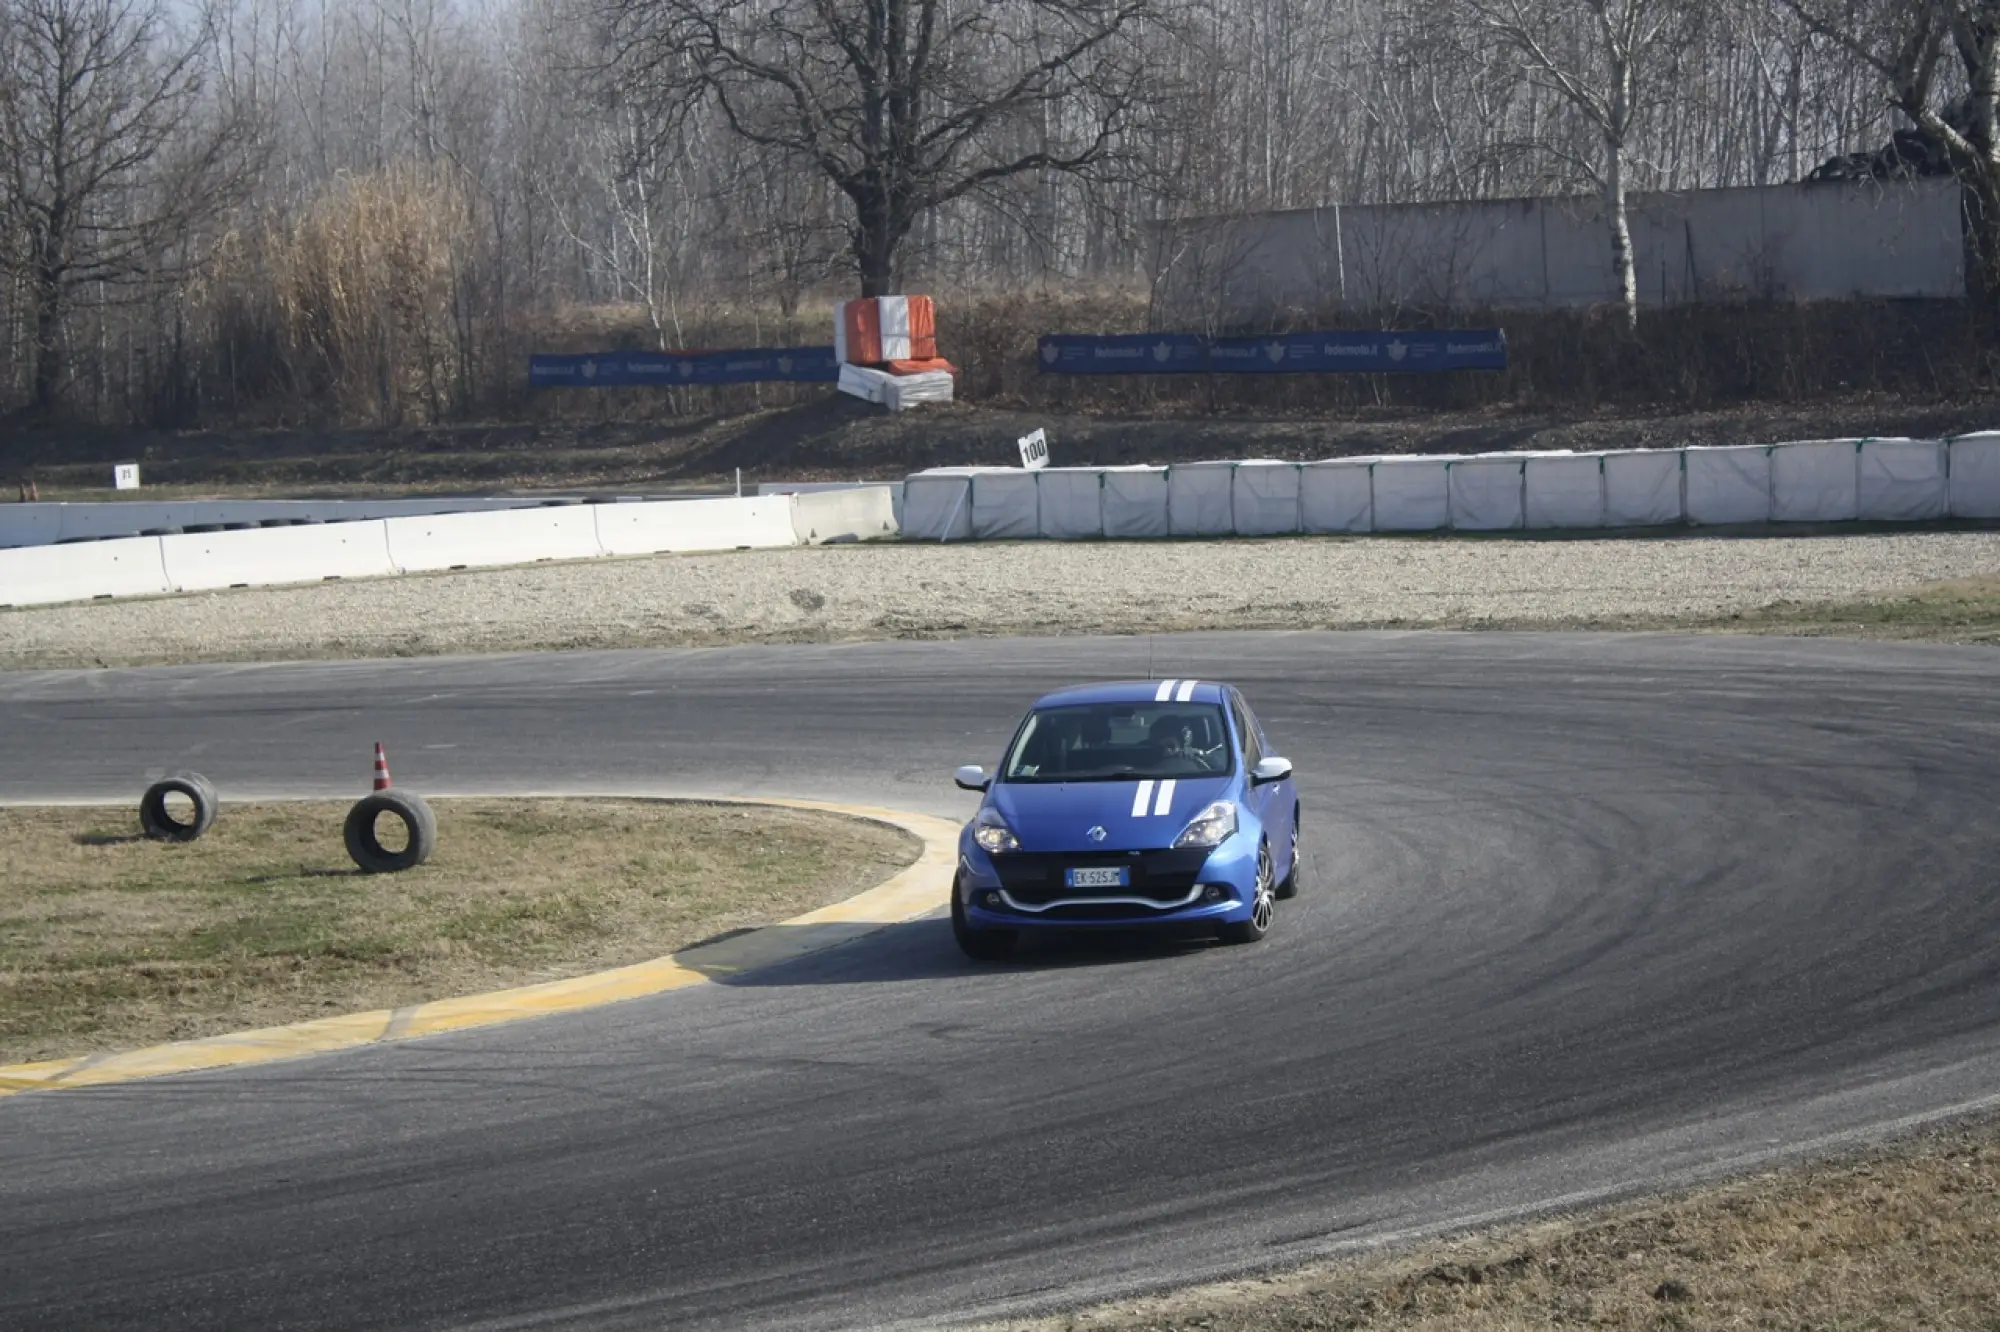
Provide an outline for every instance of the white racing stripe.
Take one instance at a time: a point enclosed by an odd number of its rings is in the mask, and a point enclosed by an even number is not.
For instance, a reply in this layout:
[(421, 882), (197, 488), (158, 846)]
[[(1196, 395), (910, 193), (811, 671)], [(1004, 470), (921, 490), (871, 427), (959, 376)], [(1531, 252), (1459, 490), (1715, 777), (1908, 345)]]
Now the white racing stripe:
[(1155, 695), (1155, 701), (1163, 702), (1168, 700), (1178, 681), (1174, 680), (1161, 681)]
[(1157, 799), (1153, 807), (1153, 815), (1158, 816), (1164, 816), (1170, 812), (1177, 780), (1167, 779), (1159, 783)]
[(1131, 817), (1143, 817), (1146, 813), (1148, 804), (1153, 793), (1154, 783), (1152, 779), (1141, 780), (1138, 786), (1131, 811)]
[(1192, 693), (1198, 682), (1194, 680), (1181, 681), (1178, 690), (1174, 697), (1175, 702), (1186, 702), (1190, 701)]

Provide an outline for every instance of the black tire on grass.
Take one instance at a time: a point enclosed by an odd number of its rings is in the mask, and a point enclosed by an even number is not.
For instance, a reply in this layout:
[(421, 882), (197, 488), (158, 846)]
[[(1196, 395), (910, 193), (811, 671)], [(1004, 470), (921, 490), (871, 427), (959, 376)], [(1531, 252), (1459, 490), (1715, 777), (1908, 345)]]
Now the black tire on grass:
[[(344, 839), (348, 854), (365, 873), (388, 873), (403, 871), (424, 863), (434, 851), (437, 836), (435, 815), (421, 797), (409, 792), (392, 789), (372, 793), (352, 806), (345, 822)], [(400, 851), (390, 851), (382, 845), (376, 833), (377, 819), (386, 813), (403, 821), (408, 833), (407, 845)]]
[[(218, 801), (213, 785), (200, 774), (183, 771), (151, 784), (140, 801), (140, 821), (145, 835), (152, 840), (183, 843), (194, 842), (211, 828), (216, 818)], [(193, 805), (193, 815), (186, 823), (173, 818), (167, 808), (167, 799), (173, 795), (186, 796)]]

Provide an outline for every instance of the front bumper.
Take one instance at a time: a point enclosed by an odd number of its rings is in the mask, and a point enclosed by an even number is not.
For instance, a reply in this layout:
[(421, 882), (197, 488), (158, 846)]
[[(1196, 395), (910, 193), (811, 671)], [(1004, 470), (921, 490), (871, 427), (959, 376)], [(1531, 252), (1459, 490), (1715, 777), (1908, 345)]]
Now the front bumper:
[[(967, 923), (981, 929), (1085, 928), (1102, 927), (1128, 928), (1248, 919), (1255, 886), (1255, 842), (1239, 833), (1214, 850), (1117, 852), (1087, 851), (989, 855), (968, 837), (961, 839), (958, 886)], [(1122, 887), (1073, 889), (1063, 886), (1066, 868), (1125, 866), (1130, 883)]]

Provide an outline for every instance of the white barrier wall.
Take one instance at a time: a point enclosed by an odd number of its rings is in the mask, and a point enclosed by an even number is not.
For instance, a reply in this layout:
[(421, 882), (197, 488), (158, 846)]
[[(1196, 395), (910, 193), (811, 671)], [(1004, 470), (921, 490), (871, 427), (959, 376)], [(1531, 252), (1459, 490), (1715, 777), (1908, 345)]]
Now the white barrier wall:
[(1301, 531), (1301, 466), (1295, 463), (1249, 461), (1239, 464), (1233, 473), (1232, 505), (1237, 535), (1260, 536), (1294, 534)]
[(33, 546), (0, 551), (0, 606), (38, 605), (99, 598), (163, 594), (171, 590), (163, 566), (160, 537), (119, 539), (63, 545)]
[(392, 575), (398, 571), (390, 559), (384, 522), (376, 521), (158, 537), (167, 580), (172, 589), (179, 592)]
[(1167, 469), (1169, 535), (1179, 537), (1226, 536), (1235, 531), (1232, 497), (1234, 462), (1213, 462), (1178, 465)]
[(605, 554), (598, 537), (594, 506), (581, 505), (542, 509), (393, 518), (385, 520), (388, 546), (394, 567), (405, 573), (595, 557)]
[(1604, 454), (1528, 454), (1523, 463), (1524, 525), (1531, 529), (1592, 529), (1605, 525)]
[(942, 469), (911, 476), (905, 481), (902, 533), (906, 538), (937, 541), (969, 539), (972, 533), (970, 506), (970, 469)]
[(1524, 525), (1524, 457), (1517, 455), (1466, 458), (1447, 464), (1449, 523), (1456, 530), (1487, 531), (1519, 529)]
[(1355, 458), (1303, 464), (1300, 470), (1302, 531), (1314, 534), (1363, 533), (1373, 530), (1372, 468), (1376, 458)]
[(2000, 518), (2000, 432), (1965, 436), (1949, 441), (1949, 512), (1952, 517), (1985, 519)]
[(310, 520), (329, 522), (376, 519), (395, 516), (534, 507), (535, 502), (514, 498), (439, 498), (340, 500), (115, 501), (0, 504), (0, 547), (50, 543), (60, 540), (97, 539), (139, 535), (149, 532), (161, 536), (165, 529), (230, 524), (288, 523)]
[(1372, 464), (1374, 531), (1424, 531), (1444, 529), (1450, 525), (1448, 466), (1456, 456), (1387, 457)]
[(1039, 496), (1035, 472), (1011, 469), (980, 472), (969, 478), (973, 538), (978, 539), (1031, 539), (1040, 536)]
[(1679, 450), (1610, 451), (1603, 455), (1604, 524), (1608, 526), (1654, 526), (1678, 523), (1684, 521), (1682, 455)]
[(1117, 539), (1161, 538), (1168, 535), (1168, 469), (1163, 467), (1131, 466), (1105, 469), (1103, 473), (1102, 518), (1105, 537)]
[[(868, 540), (895, 535), (898, 530), (895, 493), (901, 487), (873, 486), (869, 487), (794, 494), (776, 503), (789, 504), (792, 535), (799, 544), (821, 544), (831, 541)], [(756, 530), (755, 535), (762, 536), (762, 510), (748, 508), (758, 501), (745, 501), (742, 514), (735, 520), (739, 536), (746, 521)], [(608, 554), (613, 552), (604, 539), (605, 517), (603, 507), (599, 508), (599, 537)], [(752, 544), (773, 545), (782, 543), (760, 539)], [(704, 501), (683, 501), (679, 504), (700, 504)]]
[(1098, 539), (1104, 536), (1102, 496), (1103, 484), (1101, 471), (1089, 468), (1045, 468), (1039, 474), (1041, 535), (1056, 540), (1077, 540)]
[[(29, 606), (111, 597), (391, 575), (416, 569), (514, 565), (545, 558), (583, 558), (606, 554), (641, 555), (673, 551), (785, 547), (837, 539), (871, 539), (896, 532), (887, 488), (838, 494), (566, 506), (412, 519), (396, 519), (79, 542), (0, 550), (0, 606)], [(579, 557), (550, 552), (586, 552)]]
[(795, 507), (811, 503), (822, 507), (853, 502), (847, 496), (867, 492), (845, 492), (829, 496), (779, 496), (589, 505), (594, 521), (594, 540), (604, 555), (627, 556), (789, 546), (799, 542)]
[(1771, 446), (1752, 445), (1685, 449), (1685, 520), (1696, 525), (1751, 524), (1769, 522), (1772, 516), (1771, 475)]
[(1862, 441), (1857, 439), (1785, 443), (1772, 447), (1770, 454), (1771, 521), (1784, 522), (1829, 522), (1852, 521), (1858, 517), (1859, 491), (1859, 463)]
[(1857, 516), (1864, 521), (1932, 521), (1946, 515), (1948, 446), (1942, 441), (1899, 439), (1863, 440), (1857, 464)]

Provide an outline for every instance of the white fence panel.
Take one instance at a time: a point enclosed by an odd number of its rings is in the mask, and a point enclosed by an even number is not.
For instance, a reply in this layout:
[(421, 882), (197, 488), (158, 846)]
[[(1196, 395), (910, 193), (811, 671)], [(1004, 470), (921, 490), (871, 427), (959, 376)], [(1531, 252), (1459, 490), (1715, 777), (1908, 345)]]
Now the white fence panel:
[(965, 469), (920, 472), (905, 479), (903, 533), (906, 538), (937, 541), (970, 539), (972, 531), (970, 508), (970, 471)]
[(1930, 521), (1945, 515), (1947, 499), (1946, 443), (1937, 440), (1869, 439), (1861, 444), (1857, 485), (1857, 517), (1873, 521)]
[(171, 591), (162, 562), (160, 539), (134, 537), (61, 545), (49, 545), (0, 550), (0, 605), (15, 606), (50, 604), (106, 597), (160, 594)]
[(1040, 534), (1047, 538), (1061, 540), (1098, 539), (1104, 536), (1101, 470), (1094, 468), (1044, 468), (1037, 473), (1040, 499)]
[[(797, 543), (807, 545), (846, 540), (869, 540), (895, 536), (899, 528), (895, 513), (894, 491), (888, 485), (801, 493), (785, 497), (791, 512), (792, 534)], [(741, 518), (750, 520), (747, 525), (755, 536), (762, 537), (761, 506), (753, 499), (725, 500)], [(600, 517), (599, 536), (602, 543), (604, 527)], [(685, 504), (703, 501), (681, 501)]]
[(1604, 519), (1607, 526), (1655, 526), (1683, 522), (1683, 459), (1681, 450), (1636, 450), (1605, 453), (1603, 461)]
[(1518, 529), (1524, 525), (1524, 459), (1519, 455), (1477, 456), (1453, 462), (1447, 468), (1450, 525), (1456, 530), (1487, 531)]
[[(799, 543), (793, 502), (818, 499), (830, 506), (851, 506), (859, 502), (849, 497), (868, 492), (844, 492), (831, 496), (776, 496), (602, 504), (575, 511), (594, 515), (596, 543), (605, 555), (624, 556), (790, 546)], [(827, 539), (824, 527), (818, 540)], [(392, 529), (391, 548), (396, 547)]]
[(1604, 454), (1535, 453), (1527, 455), (1524, 462), (1524, 526), (1532, 530), (1601, 528), (1605, 522)]
[(1300, 472), (1302, 530), (1313, 534), (1364, 533), (1373, 530), (1373, 504), (1371, 478), (1372, 458), (1350, 458), (1302, 464)]
[(1168, 500), (1169, 534), (1176, 537), (1227, 536), (1235, 530), (1232, 509), (1232, 487), (1235, 462), (1202, 462), (1168, 467)]
[(524, 564), (540, 561), (599, 557), (605, 553), (598, 537), (594, 510), (603, 506), (576, 505), (533, 509), (403, 517), (384, 519), (392, 562), (403, 572)]
[(1778, 522), (1848, 522), (1858, 518), (1861, 439), (1790, 442), (1773, 446), (1770, 459), (1771, 519)]
[(158, 538), (169, 585), (182, 592), (393, 575), (398, 570), (390, 559), (384, 520), (320, 525), (174, 535)]
[(53, 503), (30, 502), (0, 505), (0, 548), (52, 544), (59, 540), (64, 506)]
[(1702, 525), (1765, 523), (1771, 520), (1771, 445), (1692, 447), (1685, 450), (1685, 512), (1688, 523)]
[(1952, 440), (1949, 445), (1949, 513), (1955, 518), (2000, 518), (2000, 431), (1963, 436)]
[(1450, 512), (1447, 473), (1448, 464), (1458, 461), (1457, 456), (1391, 457), (1375, 462), (1372, 471), (1373, 495), (1373, 525), (1376, 532), (1440, 530), (1449, 526)]
[(1246, 536), (1295, 534), (1301, 531), (1300, 466), (1294, 463), (1251, 461), (1240, 464), (1234, 473), (1232, 500), (1236, 533)]
[(1160, 538), (1169, 535), (1167, 468), (1148, 466), (1106, 468), (1102, 474), (1102, 515), (1104, 534), (1107, 538), (1124, 539)]
[(1038, 490), (1035, 471), (1019, 470), (981, 472), (970, 479), (970, 489), (973, 535), (975, 539), (1032, 539), (1040, 534)]

